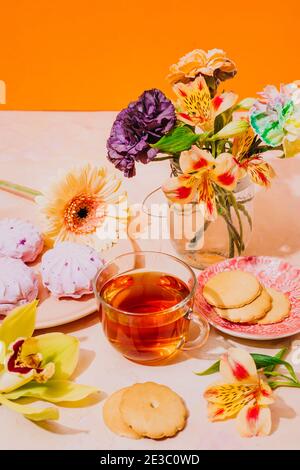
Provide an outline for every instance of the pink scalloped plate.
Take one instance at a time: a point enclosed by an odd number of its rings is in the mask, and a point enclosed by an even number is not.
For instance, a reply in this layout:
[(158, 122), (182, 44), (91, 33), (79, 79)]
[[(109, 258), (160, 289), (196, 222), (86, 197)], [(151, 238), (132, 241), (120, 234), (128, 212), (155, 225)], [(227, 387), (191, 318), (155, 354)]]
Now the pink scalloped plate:
[[(211, 266), (203, 271), (198, 278), (198, 286), (195, 297), (195, 306), (207, 319), (216, 329), (236, 337), (257, 340), (270, 340), (288, 337), (300, 332), (300, 270), (282, 259), (262, 256), (256, 257), (253, 256), (249, 257), (239, 257), (226, 260)], [(291, 311), (289, 317), (278, 323), (266, 325), (252, 324), (243, 324), (233, 323), (218, 316), (214, 308), (207, 303), (202, 295), (203, 287), (209, 279), (219, 272), (235, 270), (237, 269), (246, 271), (255, 275), (262, 285), (273, 288), (282, 292), (287, 295), (291, 303)]]

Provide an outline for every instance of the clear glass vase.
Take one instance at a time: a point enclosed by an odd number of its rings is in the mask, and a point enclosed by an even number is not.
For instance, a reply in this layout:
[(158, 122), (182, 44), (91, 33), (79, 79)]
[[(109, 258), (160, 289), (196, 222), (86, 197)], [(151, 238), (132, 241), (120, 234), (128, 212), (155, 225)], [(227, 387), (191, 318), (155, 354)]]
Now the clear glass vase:
[(254, 186), (247, 176), (239, 182), (235, 191), (231, 193), (220, 189), (220, 194), (217, 193), (217, 203), (218, 215), (215, 221), (205, 221), (198, 203), (192, 202), (183, 206), (176, 204), (169, 205), (169, 221), (170, 239), (179, 257), (183, 259), (189, 265), (199, 269), (203, 269), (212, 264), (220, 261), (226, 258), (237, 256), (242, 254), (249, 243), (252, 231)]

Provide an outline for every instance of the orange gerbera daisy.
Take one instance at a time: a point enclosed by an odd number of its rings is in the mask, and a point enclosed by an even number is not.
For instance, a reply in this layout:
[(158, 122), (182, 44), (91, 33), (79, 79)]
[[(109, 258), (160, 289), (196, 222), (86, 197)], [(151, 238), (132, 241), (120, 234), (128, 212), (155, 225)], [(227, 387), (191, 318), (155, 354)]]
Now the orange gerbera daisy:
[(40, 196), (36, 198), (43, 216), (45, 228), (45, 236), (54, 243), (66, 240), (86, 244), (100, 250), (107, 248), (118, 238), (120, 230), (125, 227), (127, 219), (127, 194), (121, 190), (121, 180), (114, 175), (110, 175), (104, 167), (96, 167), (86, 164), (85, 166), (71, 170), (64, 174)]

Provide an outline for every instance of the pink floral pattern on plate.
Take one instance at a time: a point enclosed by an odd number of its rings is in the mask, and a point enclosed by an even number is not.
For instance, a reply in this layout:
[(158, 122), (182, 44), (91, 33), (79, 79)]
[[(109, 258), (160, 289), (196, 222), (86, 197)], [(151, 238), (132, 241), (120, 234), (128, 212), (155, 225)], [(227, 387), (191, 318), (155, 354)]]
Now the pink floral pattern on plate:
[[(300, 270), (282, 259), (270, 257), (259, 256), (259, 257), (252, 256), (250, 257), (239, 257), (226, 260), (211, 266), (202, 272), (198, 278), (198, 286), (195, 297), (195, 306), (207, 319), (213, 326), (221, 331), (236, 337), (259, 340), (275, 339), (287, 337), (300, 332)], [(275, 288), (287, 295), (291, 303), (291, 309), (290, 316), (279, 323), (267, 325), (249, 324), (246, 323), (242, 324), (233, 323), (218, 316), (213, 307), (206, 302), (202, 294), (203, 288), (207, 281), (217, 273), (237, 269), (249, 272), (256, 276), (263, 286)]]

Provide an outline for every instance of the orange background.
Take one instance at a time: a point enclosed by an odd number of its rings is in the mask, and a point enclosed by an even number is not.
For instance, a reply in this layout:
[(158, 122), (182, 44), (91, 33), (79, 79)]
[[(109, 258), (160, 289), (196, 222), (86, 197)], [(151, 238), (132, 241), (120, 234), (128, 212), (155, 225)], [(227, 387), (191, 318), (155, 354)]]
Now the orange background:
[(65, 110), (116, 110), (126, 106), (127, 102), (136, 98), (145, 88), (158, 87), (169, 93), (171, 92), (165, 78), (169, 65), (191, 49), (198, 48), (208, 49), (216, 47), (223, 48), (238, 66), (238, 76), (232, 81), (226, 83), (226, 89), (233, 88), (243, 97), (253, 95), (268, 83), (278, 84), (300, 78), (299, 39), (300, 1), (296, 0), (273, 1), (255, 0), (248, 2), (240, 0), (134, 0), (5, 0), (1, 2), (0, 55), (0, 79), (5, 81), (7, 90), (6, 105), (0, 105), (0, 109)]

